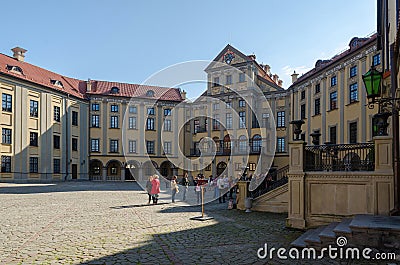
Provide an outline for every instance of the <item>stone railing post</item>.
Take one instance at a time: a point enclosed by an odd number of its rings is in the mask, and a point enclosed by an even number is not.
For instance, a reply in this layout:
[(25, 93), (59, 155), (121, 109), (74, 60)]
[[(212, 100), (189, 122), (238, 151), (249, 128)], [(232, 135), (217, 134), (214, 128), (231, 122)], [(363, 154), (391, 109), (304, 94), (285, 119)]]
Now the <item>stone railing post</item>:
[(293, 141), (289, 143), (289, 161), (288, 184), (289, 197), (288, 206), (288, 217), (286, 221), (286, 226), (294, 228), (303, 229), (306, 227), (305, 214), (305, 200), (306, 196), (304, 186), (305, 188), (305, 174), (303, 169), (304, 167), (304, 141)]
[(392, 136), (376, 136), (372, 139), (374, 140), (375, 150), (375, 172), (384, 173), (393, 173), (393, 158), (392, 147), (393, 145)]
[(245, 199), (247, 198), (248, 194), (248, 185), (249, 181), (238, 181), (239, 195), (238, 193), (237, 204), (237, 209), (242, 210), (246, 210), (245, 205)]

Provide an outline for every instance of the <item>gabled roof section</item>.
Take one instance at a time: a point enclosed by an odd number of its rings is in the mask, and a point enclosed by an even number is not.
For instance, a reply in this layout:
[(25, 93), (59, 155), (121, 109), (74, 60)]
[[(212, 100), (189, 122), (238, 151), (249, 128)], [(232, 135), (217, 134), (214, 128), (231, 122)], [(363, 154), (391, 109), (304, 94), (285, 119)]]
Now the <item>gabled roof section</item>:
[[(144, 98), (157, 100), (174, 101), (180, 102), (184, 100), (183, 99), (179, 88), (171, 88), (145, 85), (114, 82), (105, 81), (91, 80), (92, 85), (91, 88), (91, 92), (86, 93), (92, 95), (113, 96), (115, 97)], [(118, 88), (118, 93), (115, 93), (116, 89), (114, 88)]]
[(61, 93), (65, 93), (78, 98), (85, 99), (85, 88), (86, 90), (85, 82), (72, 78), (67, 77), (47, 70), (33, 65), (26, 62), (16, 60), (15, 58), (0, 53), (0, 73), (19, 79), (40, 85)]
[[(272, 79), (260, 65), (256, 60), (256, 56), (254, 55), (246, 55), (234, 47), (229, 44), (214, 58), (214, 60), (206, 67), (205, 72), (207, 72), (211, 69), (212, 69), (215, 64), (214, 62), (222, 63), (226, 63), (224, 61), (224, 55), (227, 53), (232, 52), (235, 56), (236, 57), (237, 56), (245, 62), (254, 62), (256, 67), (259, 71), (259, 75), (263, 77), (265, 79), (274, 84), (276, 84)], [(230, 65), (234, 67), (235, 62), (234, 63)]]

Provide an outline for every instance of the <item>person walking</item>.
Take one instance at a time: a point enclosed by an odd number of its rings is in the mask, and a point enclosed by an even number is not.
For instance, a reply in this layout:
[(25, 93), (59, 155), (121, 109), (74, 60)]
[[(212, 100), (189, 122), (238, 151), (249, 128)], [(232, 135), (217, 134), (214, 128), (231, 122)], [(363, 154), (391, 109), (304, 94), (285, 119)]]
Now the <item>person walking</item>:
[(217, 186), (219, 190), (219, 203), (225, 203), (226, 197), (225, 191), (226, 189), (224, 178), (220, 177), (219, 177), (217, 181)]
[(175, 203), (175, 199), (176, 193), (180, 192), (179, 191), (179, 187), (176, 181), (177, 180), (177, 176), (173, 176), (171, 181), (171, 185), (172, 199), (172, 203)]
[(157, 204), (158, 203), (158, 199), (160, 191), (160, 182), (159, 177), (158, 175), (154, 175), (153, 178), (152, 182), (151, 180), (152, 186), (151, 193), (153, 200), (153, 204)]
[(188, 176), (188, 175), (186, 172), (182, 179), (181, 183), (183, 190), (183, 196), (182, 200), (185, 201), (186, 199), (186, 194), (188, 190), (189, 181)]
[(153, 176), (149, 176), (147, 181), (146, 184), (146, 190), (148, 194), (148, 203), (149, 205), (152, 199), (151, 190), (152, 192), (152, 184)]

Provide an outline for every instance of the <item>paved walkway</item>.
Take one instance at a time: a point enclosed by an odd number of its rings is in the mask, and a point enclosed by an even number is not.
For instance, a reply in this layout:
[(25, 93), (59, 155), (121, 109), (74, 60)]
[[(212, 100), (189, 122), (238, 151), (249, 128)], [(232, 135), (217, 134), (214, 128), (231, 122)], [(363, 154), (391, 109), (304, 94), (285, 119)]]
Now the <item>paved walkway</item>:
[(295, 261), (259, 260), (256, 251), (266, 243), (271, 247), (287, 247), (301, 232), (285, 229), (285, 214), (258, 213), (246, 213), (236, 210), (228, 210), (227, 205), (214, 202), (206, 205), (206, 212), (215, 219), (203, 222), (190, 220), (191, 217), (199, 216), (200, 207), (189, 207), (180, 202), (172, 204), (168, 201), (162, 201), (157, 205), (147, 205), (147, 195), (134, 182), (118, 183), (78, 182), (51, 184), (10, 184), (0, 183), (0, 264), (284, 264), (300, 263)]

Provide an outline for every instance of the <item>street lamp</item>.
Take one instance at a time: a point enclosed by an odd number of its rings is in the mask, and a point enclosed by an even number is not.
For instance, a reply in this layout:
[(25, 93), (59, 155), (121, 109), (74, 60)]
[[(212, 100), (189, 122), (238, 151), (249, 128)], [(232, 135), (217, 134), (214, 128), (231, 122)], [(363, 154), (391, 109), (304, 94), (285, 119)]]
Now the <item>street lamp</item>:
[(362, 76), (363, 81), (366, 89), (368, 101), (370, 105), (371, 104), (375, 103), (375, 98), (380, 98), (381, 96), (381, 88), (382, 72), (378, 71), (373, 65), (370, 70)]

